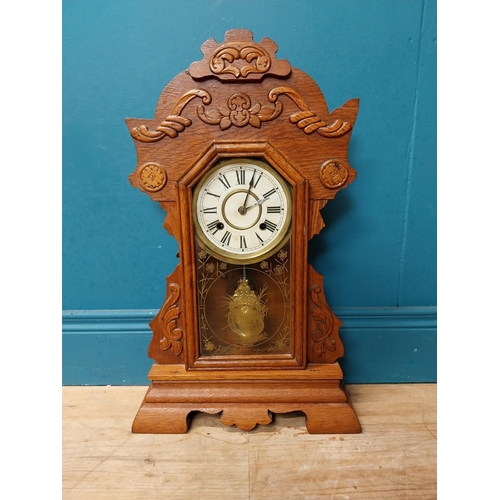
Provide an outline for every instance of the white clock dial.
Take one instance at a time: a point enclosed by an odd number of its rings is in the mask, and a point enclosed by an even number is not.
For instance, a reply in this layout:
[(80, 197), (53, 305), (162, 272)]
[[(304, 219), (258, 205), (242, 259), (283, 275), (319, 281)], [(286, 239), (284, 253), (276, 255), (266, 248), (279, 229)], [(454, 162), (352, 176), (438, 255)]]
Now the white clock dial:
[(194, 193), (193, 209), (197, 232), (201, 244), (208, 250), (229, 261), (236, 262), (256, 262), (284, 242), (289, 232), (291, 216), (291, 202), (290, 189), (286, 181), (267, 164), (259, 160), (247, 159), (235, 159), (219, 162), (198, 184)]

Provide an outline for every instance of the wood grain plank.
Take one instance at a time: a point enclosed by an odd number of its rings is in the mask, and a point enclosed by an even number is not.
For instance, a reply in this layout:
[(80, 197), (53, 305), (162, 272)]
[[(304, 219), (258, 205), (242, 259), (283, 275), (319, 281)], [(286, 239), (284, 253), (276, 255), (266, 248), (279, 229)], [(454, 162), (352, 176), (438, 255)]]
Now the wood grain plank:
[(310, 435), (305, 428), (305, 417), (300, 413), (277, 415), (270, 425), (257, 427), (254, 431), (244, 432), (221, 424), (217, 415), (196, 414), (189, 432), (181, 435), (158, 435), (132, 434), (130, 430), (132, 421), (146, 391), (146, 387), (63, 387), (63, 498), (89, 500), (191, 498), (216, 499), (287, 499), (291, 498), (326, 499), (436, 499), (436, 384), (402, 384), (398, 385), (350, 385), (348, 390), (362, 426), (362, 434), (340, 435)]

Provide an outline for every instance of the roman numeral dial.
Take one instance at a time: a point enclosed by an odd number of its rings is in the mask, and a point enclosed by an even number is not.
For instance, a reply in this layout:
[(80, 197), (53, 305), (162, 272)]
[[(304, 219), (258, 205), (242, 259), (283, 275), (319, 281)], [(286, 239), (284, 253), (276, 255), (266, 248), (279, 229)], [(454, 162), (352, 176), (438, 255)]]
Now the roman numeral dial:
[(194, 188), (193, 195), (193, 212), (196, 236), (202, 247), (221, 260), (234, 263), (252, 263), (260, 260), (283, 244), (290, 236), (292, 207), (291, 188), (285, 179), (268, 164), (258, 159), (238, 159), (220, 161), (206, 173)]

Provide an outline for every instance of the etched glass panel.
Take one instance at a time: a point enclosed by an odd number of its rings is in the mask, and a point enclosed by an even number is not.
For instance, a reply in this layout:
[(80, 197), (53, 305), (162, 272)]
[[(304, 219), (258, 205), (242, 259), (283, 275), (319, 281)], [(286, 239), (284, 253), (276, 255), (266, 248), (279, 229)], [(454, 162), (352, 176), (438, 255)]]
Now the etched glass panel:
[(218, 260), (200, 247), (196, 245), (198, 293), (199, 331), (200, 355), (205, 356), (219, 355), (291, 354), (290, 264), (290, 239), (283, 247), (267, 259), (250, 265), (232, 264)]

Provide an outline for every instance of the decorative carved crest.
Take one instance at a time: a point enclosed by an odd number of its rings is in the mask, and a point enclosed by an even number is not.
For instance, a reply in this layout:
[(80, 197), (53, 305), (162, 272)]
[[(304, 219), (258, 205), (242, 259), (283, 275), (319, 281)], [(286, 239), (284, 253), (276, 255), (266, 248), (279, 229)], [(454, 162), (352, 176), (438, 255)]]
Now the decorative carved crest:
[(202, 45), (201, 49), (204, 55), (204, 60), (192, 63), (189, 69), (189, 73), (192, 78), (198, 79), (206, 77), (215, 77), (222, 81), (241, 80), (260, 80), (264, 75), (279, 76), (287, 76), (292, 69), (287, 60), (278, 60), (274, 57), (278, 47), (271, 39), (265, 38), (259, 43), (254, 43), (252, 32), (242, 29), (227, 31), (223, 44), (218, 44), (214, 39), (210, 39)]

